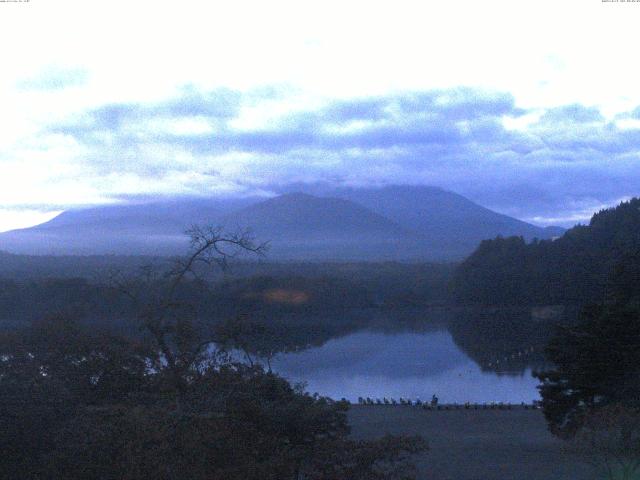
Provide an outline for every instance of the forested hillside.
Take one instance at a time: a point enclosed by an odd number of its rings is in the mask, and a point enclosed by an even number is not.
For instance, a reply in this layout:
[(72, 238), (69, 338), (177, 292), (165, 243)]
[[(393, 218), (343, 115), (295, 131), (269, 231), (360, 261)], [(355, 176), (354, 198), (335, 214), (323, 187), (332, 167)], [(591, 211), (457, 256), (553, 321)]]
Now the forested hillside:
[[(535, 240), (527, 244), (522, 237), (497, 238), (483, 241), (472, 255), (460, 264), (454, 276), (453, 289), (456, 301), (467, 304), (504, 305), (582, 304), (602, 300), (613, 291), (611, 284), (614, 278), (637, 276), (640, 262), (640, 198), (635, 198), (612, 208), (595, 213), (588, 226), (580, 225), (569, 230), (561, 237), (555, 240)], [(639, 288), (637, 279), (626, 283), (630, 288)]]

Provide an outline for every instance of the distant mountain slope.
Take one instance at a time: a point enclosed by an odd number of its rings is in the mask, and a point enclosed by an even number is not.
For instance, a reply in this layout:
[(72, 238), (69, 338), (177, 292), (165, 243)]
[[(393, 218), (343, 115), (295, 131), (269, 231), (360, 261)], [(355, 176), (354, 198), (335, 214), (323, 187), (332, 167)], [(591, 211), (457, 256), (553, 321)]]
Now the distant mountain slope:
[(141, 205), (107, 206), (66, 212), (46, 223), (30, 228), (0, 234), (0, 248), (16, 253), (57, 254), (128, 254), (165, 255), (185, 252), (188, 244), (184, 231), (193, 224), (224, 225), (228, 231), (250, 228), (258, 241), (271, 241), (271, 256), (281, 259), (326, 259), (335, 260), (394, 259), (409, 258), (406, 253), (408, 248), (414, 247), (411, 256), (419, 256), (420, 252), (416, 245), (418, 236), (382, 216), (348, 200), (316, 197), (300, 193), (284, 195), (265, 200), (258, 198), (221, 201), (208, 201), (201, 199), (187, 199)]
[(193, 224), (224, 224), (229, 230), (250, 227), (259, 241), (271, 241), (270, 257), (274, 259), (317, 260), (458, 260), (470, 254), (481, 240), (498, 236), (521, 235), (527, 238), (548, 238), (557, 234), (484, 208), (459, 195), (432, 187), (393, 186), (382, 188), (351, 189), (343, 188), (326, 190), (321, 196), (304, 193), (290, 193), (267, 199), (260, 197), (227, 200), (195, 198), (181, 198), (144, 204), (105, 206), (65, 212), (50, 221), (35, 227), (0, 234), (0, 249), (15, 253), (36, 254), (129, 254), (164, 255), (184, 252), (188, 245), (184, 231)]
[(318, 197), (302, 193), (291, 193), (272, 198), (244, 208), (225, 217), (222, 222), (229, 230), (250, 228), (257, 239), (268, 239), (270, 243), (270, 254), (281, 258), (294, 259), (328, 259), (332, 260), (355, 259), (403, 259), (421, 256), (417, 246), (422, 242), (420, 236), (390, 220), (350, 200), (334, 198)]
[(302, 193), (293, 193), (279, 196), (251, 205), (224, 217), (223, 223), (230, 225), (236, 224), (253, 228), (256, 234), (276, 240), (287, 239), (298, 239), (306, 241), (314, 241), (332, 238), (343, 240), (351, 240), (374, 235), (383, 240), (392, 239), (396, 240), (405, 236), (414, 236), (414, 234), (385, 217), (349, 200), (334, 198), (318, 197)]
[(450, 255), (461, 257), (466, 256), (474, 250), (480, 241), (498, 236), (523, 236), (526, 240), (551, 238), (562, 234), (564, 229), (558, 227), (542, 228), (493, 211), (481, 206), (458, 194), (435, 187), (423, 186), (389, 186), (381, 188), (340, 189), (331, 192), (336, 196), (354, 201), (396, 222), (405, 228), (410, 229), (428, 239), (428, 246), (437, 251), (448, 251)]
[(238, 199), (217, 199), (192, 197), (137, 204), (121, 205), (111, 205), (66, 211), (48, 222), (29, 228), (0, 233), (0, 249), (21, 254), (54, 255), (132, 254), (139, 255), (171, 255), (185, 251), (189, 242), (183, 232), (191, 226), (197, 224), (218, 224), (224, 216), (230, 212), (261, 200), (258, 196)]
[(119, 205), (111, 205), (67, 211), (47, 222), (29, 229), (33, 231), (52, 232), (59, 230), (64, 230), (70, 227), (87, 231), (102, 231), (106, 232), (126, 230), (129, 234), (139, 232), (144, 233), (181, 234), (190, 224), (206, 224), (217, 223), (230, 212), (234, 211), (261, 200), (258, 196), (238, 199), (185, 198), (139, 204)]
[(451, 235), (461, 235), (475, 243), (483, 239), (492, 238), (498, 235), (507, 236), (515, 235), (522, 236), (527, 240), (548, 237), (544, 229), (485, 208), (458, 194), (435, 187), (421, 186), (389, 186), (376, 189), (346, 189), (336, 190), (335, 195), (343, 198), (347, 198), (420, 233), (450, 238)]
[[(527, 244), (519, 238), (503, 238), (483, 241), (471, 256), (458, 267), (454, 280), (454, 295), (459, 302), (471, 304), (514, 305), (539, 305), (562, 304), (581, 305), (585, 303), (603, 301), (605, 296), (624, 288), (630, 290), (624, 293), (628, 297), (640, 298), (640, 199), (635, 198), (614, 208), (601, 211), (593, 215), (588, 226), (580, 225), (569, 230), (561, 237), (553, 241), (543, 241)], [(627, 278), (623, 285), (611, 284), (613, 273), (616, 278)]]

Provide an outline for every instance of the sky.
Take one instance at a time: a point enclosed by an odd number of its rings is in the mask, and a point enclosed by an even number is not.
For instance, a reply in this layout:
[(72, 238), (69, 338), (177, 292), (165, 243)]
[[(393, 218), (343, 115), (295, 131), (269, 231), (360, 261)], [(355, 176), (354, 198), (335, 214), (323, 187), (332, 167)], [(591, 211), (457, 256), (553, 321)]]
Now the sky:
[(640, 68), (637, 61), (640, 2), (607, 2), (600, 0), (498, 0), (442, 2), (414, 1), (361, 2), (247, 1), (221, 2), (184, 0), (179, 2), (31, 0), (27, 2), (0, 2), (0, 231), (37, 224), (66, 209), (162, 196), (191, 195), (226, 196), (271, 195), (292, 183), (367, 186), (394, 184), (433, 185), (457, 192), (489, 208), (540, 225), (570, 225), (587, 221), (593, 212), (640, 194)]

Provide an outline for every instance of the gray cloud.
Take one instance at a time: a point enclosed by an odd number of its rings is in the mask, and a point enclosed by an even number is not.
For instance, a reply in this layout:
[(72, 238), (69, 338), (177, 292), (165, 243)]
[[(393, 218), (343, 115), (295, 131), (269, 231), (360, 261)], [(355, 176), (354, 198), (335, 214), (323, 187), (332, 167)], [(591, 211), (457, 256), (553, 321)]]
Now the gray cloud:
[(547, 123), (553, 125), (560, 123), (565, 123), (576, 124), (594, 122), (603, 122), (604, 118), (600, 111), (596, 108), (592, 107), (587, 107), (577, 104), (571, 104), (547, 110), (540, 120), (541, 123)]
[(63, 68), (51, 66), (45, 69), (36, 76), (18, 82), (17, 87), (22, 90), (40, 90), (49, 91), (60, 90), (66, 88), (84, 85), (88, 79), (88, 75), (86, 70), (77, 68)]
[(636, 119), (640, 119), (640, 106), (639, 106), (636, 108), (631, 112), (629, 114), (630, 117)]
[[(238, 129), (233, 125), (243, 114), (243, 109), (282, 99), (287, 94), (278, 88), (245, 93), (224, 89), (204, 92), (190, 87), (174, 98), (153, 104), (111, 104), (84, 113), (63, 125), (52, 127), (48, 133), (68, 135), (87, 148), (86, 168), (96, 174), (129, 173), (142, 177), (167, 177), (181, 171), (200, 174), (193, 188), (204, 191), (217, 181), (235, 183), (243, 189), (266, 189), (293, 182), (333, 182), (365, 185), (399, 183), (436, 185), (456, 191), (494, 209), (529, 220), (570, 224), (587, 211), (638, 193), (640, 182), (640, 130), (619, 128), (615, 122), (606, 119), (598, 109), (574, 104), (551, 109), (523, 130), (506, 129), (504, 117), (517, 119), (531, 112), (517, 107), (511, 94), (463, 88), (406, 93), (358, 99), (332, 101), (319, 108), (290, 113), (258, 128)], [(196, 121), (203, 129), (172, 129), (173, 121)], [(640, 107), (626, 114), (626, 118), (639, 117)], [(168, 128), (158, 128), (158, 122), (167, 122)]]

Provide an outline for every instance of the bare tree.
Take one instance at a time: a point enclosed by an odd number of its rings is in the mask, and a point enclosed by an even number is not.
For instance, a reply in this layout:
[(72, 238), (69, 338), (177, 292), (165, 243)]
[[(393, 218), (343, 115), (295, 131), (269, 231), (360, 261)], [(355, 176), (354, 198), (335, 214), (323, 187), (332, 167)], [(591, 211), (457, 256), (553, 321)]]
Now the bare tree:
[(275, 331), (263, 323), (252, 321), (246, 314), (241, 314), (234, 317), (230, 317), (226, 319), (218, 325), (215, 330), (215, 335), (219, 345), (224, 351), (239, 350), (243, 354), (246, 361), (252, 366), (256, 364), (262, 365), (263, 360), (266, 363), (267, 371), (271, 372), (272, 368), (271, 363), (277, 352), (276, 344), (279, 340), (278, 336)]
[(194, 226), (185, 233), (190, 236), (190, 250), (186, 256), (175, 258), (169, 268), (162, 269), (152, 266), (144, 267), (138, 276), (124, 276), (118, 272), (111, 276), (111, 284), (122, 294), (128, 297), (133, 305), (140, 329), (150, 337), (158, 352), (158, 357), (152, 366), (158, 371), (166, 372), (167, 388), (175, 393), (176, 405), (180, 407), (180, 399), (190, 379), (198, 373), (198, 365), (208, 361), (208, 350), (216, 338), (206, 337), (196, 328), (197, 314), (195, 306), (189, 302), (180, 300), (180, 290), (188, 281), (197, 280), (202, 281), (201, 274), (212, 268), (226, 269), (230, 260), (244, 253), (264, 255), (268, 245), (264, 243), (257, 243), (249, 231), (228, 233), (219, 227), (210, 227)]

